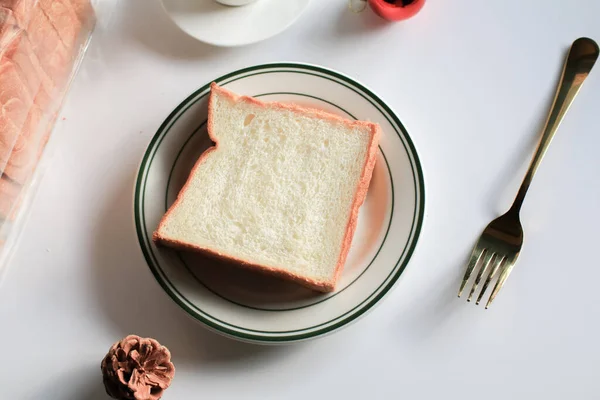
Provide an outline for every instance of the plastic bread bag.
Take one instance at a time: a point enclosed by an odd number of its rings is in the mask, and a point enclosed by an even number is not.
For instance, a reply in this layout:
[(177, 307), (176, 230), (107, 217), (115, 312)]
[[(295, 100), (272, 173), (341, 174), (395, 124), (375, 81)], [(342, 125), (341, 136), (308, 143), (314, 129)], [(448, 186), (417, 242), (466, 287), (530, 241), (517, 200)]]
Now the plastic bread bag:
[(37, 184), (46, 164), (50, 148), (59, 144), (55, 127), (55, 122), (88, 47), (99, 11), (107, 5), (100, 0), (0, 0), (0, 272), (4, 269), (16, 243), (30, 204), (33, 199)]

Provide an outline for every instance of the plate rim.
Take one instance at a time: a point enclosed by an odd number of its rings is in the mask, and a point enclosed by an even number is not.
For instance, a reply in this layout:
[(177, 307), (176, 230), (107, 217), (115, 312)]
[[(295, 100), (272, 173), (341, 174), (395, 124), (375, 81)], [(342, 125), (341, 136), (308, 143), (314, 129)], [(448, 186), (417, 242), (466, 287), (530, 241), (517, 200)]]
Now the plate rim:
[[(412, 257), (416, 248), (424, 222), (426, 199), (425, 179), (419, 155), (410, 135), (394, 111), (376, 94), (362, 83), (338, 71), (314, 64), (294, 62), (276, 62), (253, 65), (230, 72), (210, 81), (192, 93), (177, 105), (161, 124), (146, 147), (138, 168), (135, 181), (133, 204), (135, 232), (145, 260), (155, 279), (172, 300), (180, 306), (189, 316), (216, 332), (240, 340), (266, 344), (287, 343), (311, 339), (332, 333), (348, 325), (363, 316), (382, 300), (396, 284)], [(283, 71), (301, 73), (306, 70), (327, 75), (321, 78), (334, 77), (362, 91), (371, 98), (373, 106), (378, 105), (388, 114), (390, 122), (394, 122), (402, 132), (401, 136), (414, 166), (414, 180), (416, 184), (416, 193), (419, 197), (415, 205), (417, 209), (415, 213), (414, 236), (407, 244), (404, 260), (393, 276), (389, 275), (374, 293), (378, 293), (368, 301), (369, 296), (362, 301), (367, 304), (359, 304), (349, 312), (359, 309), (354, 313), (328, 326), (304, 333), (287, 334), (280, 336), (269, 336), (258, 334), (244, 328), (244, 332), (240, 332), (221, 325), (212, 321), (190, 308), (177, 293), (173, 293), (174, 288), (170, 288), (156, 269), (143, 241), (144, 237), (139, 210), (141, 182), (143, 177), (150, 166), (148, 162), (150, 154), (164, 129), (169, 125), (181, 110), (203, 92), (209, 89), (211, 81), (219, 83), (233, 77), (239, 76), (239, 80), (253, 75), (243, 75), (249, 72), (273, 69), (276, 68), (292, 68), (300, 71)], [(395, 264), (396, 268), (402, 257)], [(334, 79), (335, 83), (342, 84)], [(356, 92), (363, 97), (361, 93)]]

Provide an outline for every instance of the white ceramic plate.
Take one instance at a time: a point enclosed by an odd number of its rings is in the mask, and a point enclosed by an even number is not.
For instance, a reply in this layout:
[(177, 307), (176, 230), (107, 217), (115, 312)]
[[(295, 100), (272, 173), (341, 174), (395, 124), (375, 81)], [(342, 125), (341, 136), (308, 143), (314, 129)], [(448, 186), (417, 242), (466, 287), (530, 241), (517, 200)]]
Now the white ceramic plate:
[(257, 42), (273, 36), (283, 31), (290, 26), (297, 20), (311, 0), (259, 0), (247, 5), (236, 7), (222, 5), (213, 0), (162, 0), (163, 7), (172, 20), (185, 32), (191, 36), (203, 42), (218, 46), (239, 46)]
[(212, 144), (207, 135), (206, 126), (209, 85), (200, 88), (181, 103), (163, 123), (149, 145), (142, 161), (136, 183), (134, 205), (135, 222), (140, 245), (152, 272), (165, 291), (190, 315), (216, 331), (241, 340), (266, 343), (292, 342), (317, 337), (335, 331), (358, 318), (380, 301), (398, 279), (409, 261), (418, 239), (424, 215), (424, 180), (419, 160), (413, 143), (397, 117), (386, 104), (367, 88), (348, 77), (334, 71), (311, 65), (287, 63), (260, 65), (233, 72), (215, 80), (219, 84), (239, 94), (251, 95), (264, 100), (288, 101), (319, 108), (346, 117), (373, 121), (380, 124), (384, 132), (380, 142), (380, 151), (365, 204), (361, 207), (357, 228), (349, 255), (336, 292), (328, 294), (318, 294), (300, 286), (195, 255), (155, 246), (151, 237), (165, 211), (174, 200), (200, 154)]

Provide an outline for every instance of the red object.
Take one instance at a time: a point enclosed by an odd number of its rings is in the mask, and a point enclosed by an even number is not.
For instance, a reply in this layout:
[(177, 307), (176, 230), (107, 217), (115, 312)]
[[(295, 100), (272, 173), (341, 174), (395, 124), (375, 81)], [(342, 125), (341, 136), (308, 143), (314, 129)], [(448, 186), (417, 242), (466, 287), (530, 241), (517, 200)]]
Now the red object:
[(419, 12), (425, 3), (425, 0), (399, 0), (395, 1), (395, 4), (385, 0), (368, 0), (368, 3), (376, 14), (385, 19), (391, 21), (398, 21), (410, 18)]

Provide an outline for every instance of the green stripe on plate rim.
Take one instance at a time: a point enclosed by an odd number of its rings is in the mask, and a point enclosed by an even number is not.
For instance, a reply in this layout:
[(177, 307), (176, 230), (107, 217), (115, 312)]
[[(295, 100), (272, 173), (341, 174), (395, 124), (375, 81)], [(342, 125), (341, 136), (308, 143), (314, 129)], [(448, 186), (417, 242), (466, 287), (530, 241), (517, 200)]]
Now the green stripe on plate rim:
[(415, 187), (415, 216), (409, 237), (409, 244), (404, 250), (393, 270), (379, 287), (369, 296), (354, 308), (331, 320), (311, 327), (290, 331), (261, 331), (238, 327), (220, 320), (206, 313), (187, 300), (173, 285), (159, 267), (146, 234), (144, 207), (144, 188), (148, 170), (157, 149), (167, 131), (183, 113), (193, 104), (208, 94), (210, 83), (197, 90), (176, 107), (161, 125), (151, 141), (143, 157), (136, 183), (134, 203), (134, 212), (137, 236), (145, 258), (153, 274), (163, 289), (169, 294), (171, 298), (192, 316), (214, 330), (239, 339), (262, 342), (287, 342), (303, 340), (329, 333), (355, 320), (375, 305), (396, 283), (414, 252), (423, 223), (425, 198), (423, 172), (414, 145), (399, 119), (383, 101), (370, 90), (347, 76), (325, 68), (307, 64), (291, 63), (274, 63), (248, 67), (225, 75), (213, 81), (223, 85), (254, 75), (273, 73), (298, 73), (311, 75), (333, 81), (355, 92), (376, 107), (394, 128), (407, 152), (411, 165)]
[[(196, 275), (188, 265), (179, 251), (177, 255), (183, 266), (196, 281), (210, 292), (224, 300), (238, 306), (254, 310), (270, 312), (279, 312), (290, 311), (308, 308), (329, 300), (339, 295), (349, 288), (356, 282), (366, 273), (377, 258), (387, 239), (393, 218), (395, 198), (394, 193), (394, 188), (391, 169), (388, 160), (383, 150), (380, 146), (379, 149), (384, 159), (390, 178), (392, 201), (389, 222), (385, 234), (379, 247), (372, 259), (364, 270), (351, 282), (341, 289), (328, 296), (307, 304), (301, 306), (285, 308), (262, 308), (241, 303), (231, 299), (213, 289)], [(208, 120), (204, 120), (192, 133), (185, 141), (179, 151), (172, 165), (167, 182), (165, 193), (165, 213), (168, 209), (168, 199), (169, 189), (177, 162), (187, 145), (191, 140), (206, 124)], [(259, 94), (252, 96), (258, 98), (273, 95), (293, 95), (310, 98), (321, 101), (339, 109), (352, 119), (357, 120), (355, 116), (340, 106), (319, 97), (297, 92), (272, 92)], [(164, 136), (169, 135), (166, 131)], [(409, 239), (407, 237), (407, 245)]]
[[(267, 339), (272, 340), (276, 339), (283, 340), (300, 340), (300, 334), (292, 338), (288, 336), (289, 337), (271, 337), (273, 336), (266, 337), (263, 335), (268, 334), (279, 333), (300, 332), (305, 331), (324, 325), (326, 325), (351, 313), (358, 308), (360, 308), (364, 303), (368, 301), (374, 296), (376, 296), (366, 307), (370, 307), (384, 295), (398, 278), (398, 275), (394, 276), (390, 282), (390, 278), (396, 271), (394, 270), (390, 275), (378, 289), (370, 296), (360, 304), (353, 309), (343, 315), (332, 320), (316, 326), (299, 330), (294, 331), (280, 332), (272, 332), (256, 331), (264, 334), (259, 336), (253, 335), (250, 337), (242, 332), (234, 331), (228, 329), (230, 332), (224, 332), (224, 327), (217, 324), (213, 324), (209, 321), (203, 320), (204, 322), (209, 323), (214, 328), (222, 332), (232, 334), (235, 336), (252, 340), (263, 340)], [(327, 331), (333, 330), (342, 325), (347, 323), (356, 318), (367, 310), (364, 308), (358, 312), (354, 314), (349, 316), (346, 320), (340, 321), (332, 326), (324, 328)], [(172, 118), (176, 114), (186, 105), (190, 106), (189, 101), (204, 90), (201, 89), (190, 97), (179, 106), (165, 122), (161, 128), (163, 128)], [(327, 333), (323, 331), (313, 332), (306, 334), (305, 338), (317, 335), (323, 333)], [(189, 312), (193, 312), (189, 308), (180, 302), (181, 299), (173, 298)], [(226, 325), (233, 326), (231, 325), (219, 320), (207, 314), (205, 315), (219, 322)], [(281, 71), (265, 71), (261, 73), (278, 72), (293, 72), (297, 73), (300, 71)], [(423, 208), (421, 206), (419, 212), (420, 215), (419, 222), (423, 222), (422, 221)], [(411, 243), (410, 249), (404, 249), (410, 251), (414, 250), (415, 241), (413, 237), (413, 243)], [(385, 288), (385, 292), (378, 293), (381, 288), (387, 284), (389, 285)], [(139, 176), (138, 183), (141, 179), (146, 171), (141, 169), (142, 174)], [(232, 80), (227, 82), (223, 82), (223, 78), (217, 80), (223, 84), (231, 82)], [(156, 142), (154, 139), (158, 139), (158, 136), (156, 136), (151, 143), (150, 147)], [(296, 68), (301, 67), (306, 67), (303, 65), (292, 65)], [(244, 328), (236, 327), (245, 331), (251, 331), (251, 330)], [(249, 75), (239, 76), (235, 80), (240, 79)], [(328, 78), (330, 77), (324, 76), (313, 74), (322, 78)], [(205, 96), (205, 94), (195, 99), (196, 101)], [(138, 188), (140, 187), (136, 187), (136, 194), (139, 194)], [(401, 267), (403, 271), (406, 263), (404, 263)], [(147, 160), (146, 156), (143, 162), (143, 166)], [(391, 124), (391, 122), (386, 115), (382, 113), (388, 120)], [(404, 138), (397, 132), (397, 133), (402, 140)], [(414, 161), (414, 157), (410, 157), (411, 161)], [(177, 290), (173, 287), (170, 288), (177, 292)], [(140, 219), (136, 218), (136, 225), (139, 220)], [(414, 156), (414, 154), (409, 153), (409, 156)], [(184, 299), (184, 298), (179, 292), (179, 296)], [(406, 143), (402, 142), (406, 149)], [(413, 178), (417, 178), (414, 175), (414, 169), (413, 172)], [(136, 217), (140, 217), (137, 214), (137, 208), (136, 211)], [(420, 230), (420, 224), (416, 227)], [(202, 310), (198, 309), (196, 310), (202, 313)], [(157, 131), (157, 135), (161, 132), (160, 128), (158, 133)], [(356, 93), (360, 94), (360, 93), (353, 89)], [(421, 184), (423, 179), (419, 179)], [(422, 178), (422, 172), (419, 177)], [(417, 204), (423, 205), (417, 201)], [(193, 305), (190, 305), (194, 308), (197, 308)], [(397, 120), (397, 116), (393, 119)], [(416, 167), (420, 167), (418, 163)], [(136, 200), (140, 197), (136, 196)], [(142, 197), (142, 205), (144, 199)], [(260, 69), (260, 66), (255, 68)], [(421, 200), (424, 200), (421, 195)], [(164, 284), (164, 281), (159, 283)], [(324, 70), (328, 73), (330, 71)], [(343, 85), (349, 88), (347, 85)], [(148, 157), (148, 151), (146, 155)], [(245, 335), (247, 337), (241, 337)], [(417, 185), (416, 182), (415, 180), (415, 185)], [(423, 186), (421, 185), (420, 190)], [(302, 71), (301, 73), (306, 73)], [(255, 73), (251, 75), (256, 75)], [(415, 186), (418, 188), (420, 186)], [(142, 216), (142, 221), (144, 221)], [(403, 256), (399, 259), (401, 260)], [(401, 270), (397, 272), (402, 272)], [(156, 270), (152, 272), (157, 272)], [(164, 278), (168, 280), (165, 276)], [(200, 315), (196, 317), (201, 317)], [(381, 109), (378, 110), (381, 112)], [(417, 193), (414, 194), (417, 196)], [(365, 96), (361, 94), (361, 96)], [(145, 254), (147, 256), (146, 251)], [(142, 211), (143, 214), (143, 208)]]
[[(353, 310), (350, 311), (351, 311), (343, 315), (345, 315), (352, 312)], [(324, 324), (321, 324), (321, 325), (324, 325), (327, 324), (328, 322), (324, 323)], [(198, 309), (198, 311), (202, 312), (203, 311)], [(267, 333), (268, 334), (269, 332), (263, 332), (263, 333)], [(307, 329), (315, 328), (313, 327)], [(244, 329), (244, 328), (239, 328), (239, 329)], [(374, 292), (374, 293), (377, 293), (377, 291)], [(181, 297), (183, 298), (183, 296), (181, 296), (181, 294), (180, 294)], [(223, 323), (225, 322), (219, 321)], [(302, 331), (302, 330), (298, 330), (298, 331)], [(386, 279), (386, 282), (387, 282), (387, 279)], [(196, 99), (197, 101), (198, 99)], [(360, 305), (358, 307), (360, 307)], [(305, 328), (304, 330), (306, 330)], [(364, 302), (363, 302), (364, 305)], [(214, 318), (214, 317), (211, 317)], [(143, 201), (143, 199), (142, 200)], [(385, 282), (384, 283), (385, 284)], [(334, 320), (336, 320), (334, 319)], [(385, 116), (385, 115), (384, 116)], [(391, 274), (390, 274), (391, 275)]]

